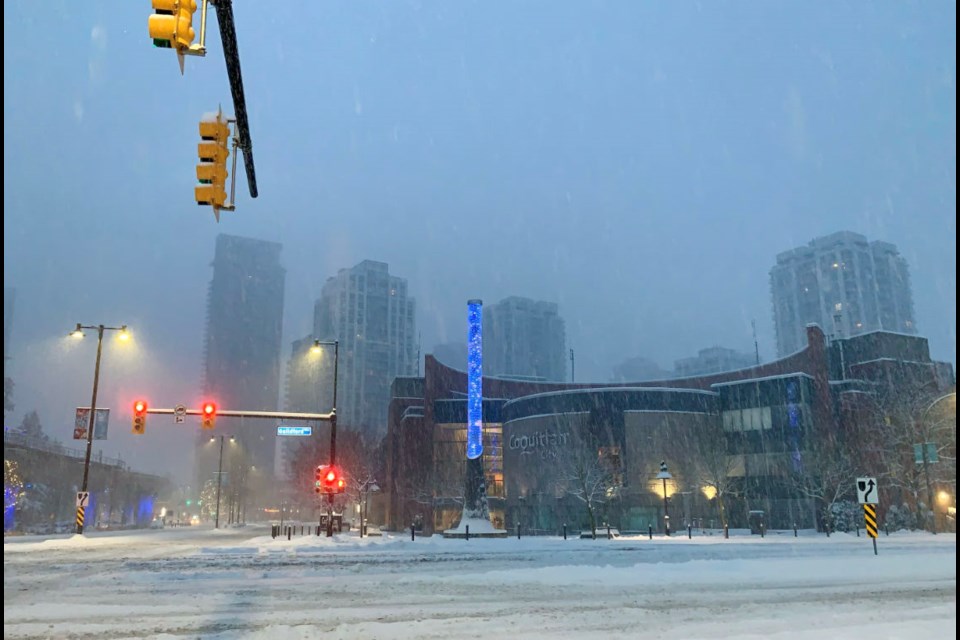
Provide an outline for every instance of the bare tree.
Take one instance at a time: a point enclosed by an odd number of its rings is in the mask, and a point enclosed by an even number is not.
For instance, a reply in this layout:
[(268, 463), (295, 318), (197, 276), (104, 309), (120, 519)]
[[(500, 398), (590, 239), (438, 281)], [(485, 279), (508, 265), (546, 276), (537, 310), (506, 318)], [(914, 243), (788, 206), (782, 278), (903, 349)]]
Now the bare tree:
[(929, 513), (933, 508), (935, 486), (956, 487), (956, 414), (955, 395), (951, 406), (949, 394), (945, 397), (938, 388), (927, 380), (906, 378), (899, 386), (882, 389), (877, 399), (881, 414), (878, 419), (883, 478), (890, 487), (912, 497), (919, 522), (926, 522), (923, 505)]
[(618, 479), (621, 472), (604, 453), (603, 449), (588, 441), (572, 443), (570, 447), (557, 452), (558, 472), (557, 478), (558, 490), (582, 502), (586, 511), (591, 531), (595, 533), (597, 525), (597, 510), (603, 506), (612, 498), (617, 497), (620, 486)]
[(822, 511), (822, 517), (828, 533), (833, 526), (833, 506), (853, 493), (857, 474), (856, 466), (850, 452), (838, 439), (825, 433), (822, 437), (818, 437), (803, 450), (801, 467), (792, 473), (793, 484), (801, 495), (819, 501)]
[(33, 440), (38, 443), (48, 441), (49, 437), (45, 434), (38, 414), (36, 410), (32, 410), (24, 416), (18, 429), (24, 436)]
[(728, 522), (724, 501), (729, 495), (736, 495), (735, 487), (738, 481), (738, 472), (742, 464), (736, 456), (729, 455), (725, 433), (720, 427), (706, 429), (696, 438), (689, 442), (689, 464), (687, 468), (694, 483), (700, 486), (713, 488), (721, 527), (726, 526)]

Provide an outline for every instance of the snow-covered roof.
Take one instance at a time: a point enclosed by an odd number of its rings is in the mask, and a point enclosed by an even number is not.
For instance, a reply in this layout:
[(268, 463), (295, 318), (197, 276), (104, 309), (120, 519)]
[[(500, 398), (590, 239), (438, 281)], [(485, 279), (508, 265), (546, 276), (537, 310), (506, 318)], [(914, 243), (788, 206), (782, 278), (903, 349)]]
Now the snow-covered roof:
[(717, 383), (712, 384), (711, 387), (723, 387), (774, 380), (799, 377), (805, 377), (813, 381), (814, 377), (804, 372), (794, 372), (792, 373), (782, 374), (757, 378), (744, 379), (742, 380)]
[(511, 400), (506, 403), (505, 407), (515, 403), (532, 399), (554, 396), (607, 393), (614, 392), (657, 392), (687, 394), (695, 394), (709, 396), (717, 396), (715, 392), (700, 389), (671, 387), (659, 387), (631, 386), (627, 387), (619, 386), (573, 389), (546, 392), (522, 396)]
[(844, 340), (850, 340), (859, 338), (870, 335), (879, 333), (895, 335), (926, 341), (926, 338), (917, 334), (913, 334), (904, 332), (893, 331), (885, 329), (877, 329), (857, 334), (841, 339)]
[(890, 362), (928, 366), (934, 366), (934, 362), (928, 362), (912, 360), (906, 360), (898, 358), (886, 357), (882, 357), (871, 360), (849, 363), (848, 367), (852, 367), (883, 362)]

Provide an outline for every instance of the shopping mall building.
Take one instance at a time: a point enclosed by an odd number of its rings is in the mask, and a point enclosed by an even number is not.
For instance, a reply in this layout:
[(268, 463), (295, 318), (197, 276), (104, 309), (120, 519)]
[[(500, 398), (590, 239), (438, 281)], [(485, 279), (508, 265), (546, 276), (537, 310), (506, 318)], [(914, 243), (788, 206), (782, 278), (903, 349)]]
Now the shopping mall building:
[[(530, 533), (555, 533), (565, 524), (573, 528), (590, 527), (589, 500), (596, 526), (610, 525), (624, 531), (662, 530), (668, 520), (675, 531), (688, 525), (718, 526), (721, 503), (731, 527), (746, 527), (761, 517), (767, 528), (818, 527), (817, 503), (798, 487), (797, 476), (809, 471), (811, 450), (835, 438), (864, 438), (863, 473), (869, 476), (871, 448), (862, 426), (877, 418), (878, 390), (908, 380), (921, 381), (935, 390), (952, 390), (955, 382), (951, 365), (931, 361), (925, 338), (888, 332), (875, 332), (828, 343), (820, 327), (809, 326), (807, 347), (785, 358), (746, 369), (696, 377), (628, 384), (550, 383), (484, 377), (484, 466), (489, 506), (493, 523), (512, 530), (519, 524)], [(396, 378), (393, 385), (387, 436), (387, 524), (396, 531), (414, 525), (426, 534), (450, 528), (459, 520), (464, 484), (466, 416), (466, 373), (444, 366), (428, 354), (423, 377)]]

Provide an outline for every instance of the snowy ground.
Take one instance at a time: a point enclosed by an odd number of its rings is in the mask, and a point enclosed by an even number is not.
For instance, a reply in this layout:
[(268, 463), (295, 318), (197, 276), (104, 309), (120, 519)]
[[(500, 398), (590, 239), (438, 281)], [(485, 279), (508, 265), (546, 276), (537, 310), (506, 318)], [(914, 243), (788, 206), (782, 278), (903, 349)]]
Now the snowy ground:
[(71, 537), (6, 539), (4, 546), (4, 638), (249, 638), (266, 639), (349, 638), (353, 640), (400, 638), (725, 638), (824, 639), (954, 638), (956, 633), (956, 535), (898, 534), (880, 538), (876, 558), (868, 539), (840, 533), (829, 538), (814, 535), (716, 536), (582, 540), (549, 538), (455, 540), (386, 535), (362, 540), (348, 533), (331, 539), (309, 536), (272, 540), (267, 527), (221, 530), (194, 528)]

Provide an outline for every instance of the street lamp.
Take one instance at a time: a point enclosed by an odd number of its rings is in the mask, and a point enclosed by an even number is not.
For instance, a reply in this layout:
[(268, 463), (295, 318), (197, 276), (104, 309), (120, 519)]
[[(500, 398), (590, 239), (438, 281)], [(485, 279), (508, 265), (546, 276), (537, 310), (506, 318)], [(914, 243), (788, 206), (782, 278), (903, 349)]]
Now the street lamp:
[(932, 516), (931, 529), (933, 534), (937, 534), (936, 525), (936, 519), (934, 511), (933, 492), (930, 476), (929, 465), (931, 462), (927, 447), (927, 434), (925, 424), (926, 415), (937, 405), (944, 400), (951, 398), (956, 399), (956, 392), (952, 392), (941, 396), (933, 400), (920, 415), (920, 420), (921, 433), (924, 441), (920, 443), (920, 447), (925, 478), (927, 497), (927, 506), (928, 510)]
[(667, 485), (667, 480), (673, 477), (668, 470), (667, 465), (665, 461), (660, 461), (660, 471), (655, 478), (662, 480), (663, 486), (664, 512), (665, 532), (666, 536), (670, 536), (670, 526), (668, 508)]
[[(100, 367), (101, 361), (103, 336), (105, 331), (119, 331), (121, 340), (130, 339), (126, 324), (119, 327), (108, 327), (102, 324), (89, 326), (77, 323), (75, 329), (68, 335), (78, 339), (84, 337), (83, 329), (97, 330), (98, 340), (92, 395), (87, 433), (87, 441), (84, 462), (84, 472), (80, 491), (86, 493), (88, 489), (89, 471), (93, 441)], [(84, 527), (82, 519), (78, 518), (76, 525), (76, 534), (82, 534)]]
[[(333, 405), (331, 413), (331, 428), (330, 453), (329, 464), (331, 468), (335, 466), (336, 455), (337, 411), (338, 364), (339, 356), (339, 341), (322, 341), (316, 338), (311, 348), (311, 352), (316, 354), (321, 352), (321, 346), (334, 346), (334, 370), (333, 393)], [(328, 500), (327, 537), (332, 537), (333, 533), (333, 507), (334, 497), (333, 493), (328, 493)]]
[[(220, 502), (222, 479), (222, 468), (224, 444), (225, 435), (220, 435), (219, 459), (217, 477), (216, 505), (215, 518), (215, 528), (219, 528)], [(230, 440), (231, 442), (235, 442), (235, 437), (231, 435)], [(213, 442), (216, 438), (212, 435), (209, 441)]]

